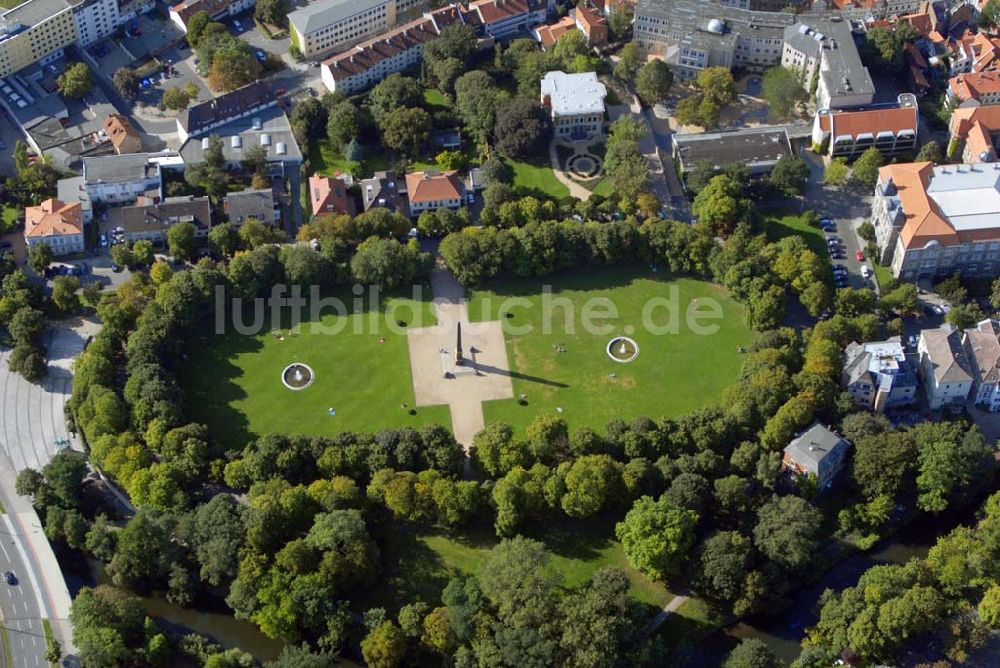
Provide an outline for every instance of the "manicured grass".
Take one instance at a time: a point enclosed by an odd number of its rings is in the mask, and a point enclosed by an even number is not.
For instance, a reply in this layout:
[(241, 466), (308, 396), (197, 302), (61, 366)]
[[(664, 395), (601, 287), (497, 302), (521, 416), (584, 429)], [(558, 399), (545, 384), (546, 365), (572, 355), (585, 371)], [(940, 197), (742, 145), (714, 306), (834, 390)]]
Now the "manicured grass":
[(446, 109), (452, 106), (452, 104), (444, 94), (437, 90), (427, 88), (429, 89), (424, 89), (424, 99), (426, 104), (431, 107), (436, 107)]
[(794, 235), (802, 236), (809, 248), (816, 252), (820, 257), (828, 260), (829, 256), (825, 235), (821, 228), (810, 225), (803, 214), (777, 214), (767, 216), (764, 220), (764, 228), (770, 239), (776, 241), (787, 236)]
[(0, 8), (9, 9), (17, 6), (24, 3), (26, 0), (0, 0)]
[(13, 227), (16, 221), (23, 211), (24, 210), (20, 207), (5, 203), (0, 211), (0, 233), (2, 233)]
[(605, 197), (610, 197), (615, 192), (611, 180), (607, 178), (602, 178), (593, 188), (589, 188), (593, 194)]
[[(338, 153), (333, 150), (327, 138), (310, 141), (308, 156), (312, 172), (324, 175), (332, 175), (337, 172), (346, 172), (348, 168), (348, 162)], [(389, 169), (391, 162), (385, 151), (376, 151), (364, 146), (364, 158), (362, 165), (361, 173), (354, 176), (361, 178), (367, 178), (377, 171), (383, 171)]]
[[(655, 418), (674, 416), (706, 406), (719, 398), (723, 389), (736, 380), (744, 356), (737, 352), (737, 346), (748, 347), (753, 338), (743, 319), (743, 309), (718, 285), (686, 278), (672, 280), (645, 267), (595, 269), (530, 280), (514, 280), (491, 284), (472, 293), (469, 310), (472, 320), (500, 320), (504, 322), (515, 397), (525, 393), (528, 405), (520, 405), (517, 398), (484, 403), (486, 422), (502, 420), (522, 429), (540, 412), (556, 413), (558, 407), (571, 427), (586, 426), (601, 429), (613, 418), (630, 419), (643, 415)], [(615, 335), (630, 335), (640, 347), (639, 357), (627, 365), (610, 360), (605, 347)], [(686, 312), (695, 298), (703, 314), (718, 303), (722, 318), (695, 320), (694, 325), (718, 327), (714, 334), (700, 335), (687, 325)], [(588, 318), (593, 326), (583, 327), (585, 308), (600, 314), (617, 311), (617, 318)], [(665, 334), (655, 330), (671, 323), (671, 313), (676, 313), (676, 330)], [(510, 330), (527, 326), (531, 332), (521, 334)], [(504, 304), (511, 297), (518, 297), (522, 304)], [(649, 309), (648, 327), (644, 325), (643, 308)], [(571, 309), (573, 317), (567, 329), (567, 312)], [(551, 293), (543, 296), (543, 286), (549, 286)], [(555, 351), (561, 344), (566, 352)]]
[(665, 640), (668, 646), (673, 647), (683, 640), (690, 640), (701, 637), (722, 625), (725, 621), (712, 611), (704, 600), (696, 598), (690, 598), (680, 606), (680, 608), (667, 618), (656, 632)]
[(547, 196), (559, 199), (569, 196), (569, 189), (555, 178), (547, 152), (544, 156), (531, 157), (521, 160), (507, 160), (514, 172), (513, 185), (516, 192), (521, 195)]
[[(499, 542), (490, 526), (464, 530), (461, 534), (450, 534), (426, 526), (404, 523), (396, 525), (388, 538), (385, 551), (394, 562), (387, 564), (388, 575), (384, 584), (371, 593), (371, 598), (360, 602), (395, 609), (410, 601), (419, 599), (432, 603), (439, 601), (441, 592), (452, 575), (474, 575), (490, 549)], [(662, 583), (652, 581), (629, 565), (620, 544), (613, 538), (615, 520), (611, 518), (598, 518), (584, 522), (568, 521), (547, 522), (544, 526), (526, 529), (525, 535), (543, 543), (551, 554), (550, 565), (565, 587), (575, 587), (587, 581), (597, 569), (608, 566), (622, 568), (631, 583), (630, 594), (633, 599), (650, 607), (651, 613), (667, 604), (674, 596)]]
[[(288, 309), (284, 309), (281, 333), (283, 340), (271, 333), (269, 309), (265, 309), (264, 325), (259, 335), (239, 335), (230, 320), (223, 335), (215, 334), (213, 324), (189, 349), (190, 357), (181, 374), (187, 407), (193, 420), (205, 423), (216, 438), (229, 445), (240, 446), (253, 436), (269, 432), (330, 435), (347, 430), (368, 432), (391, 427), (418, 426), (435, 423), (450, 426), (450, 415), (447, 406), (419, 408), (415, 416), (408, 413), (414, 402), (405, 328), (434, 324), (430, 302), (397, 297), (388, 298), (371, 311), (354, 313), (352, 293), (336, 294), (353, 313), (339, 317), (332, 308), (325, 308), (319, 322), (326, 328), (342, 327), (338, 333), (322, 333), (311, 325), (308, 307), (303, 309), (301, 334), (290, 334)], [(295, 392), (281, 383), (282, 370), (294, 361), (309, 365), (316, 375), (312, 385)], [(254, 320), (250, 312), (243, 317), (248, 325)], [(396, 320), (406, 321), (408, 327), (396, 327)], [(335, 408), (336, 416), (327, 414), (330, 407)]]
[(880, 289), (884, 289), (888, 285), (895, 281), (891, 268), (883, 266), (874, 261), (867, 262), (872, 268), (876, 277)]

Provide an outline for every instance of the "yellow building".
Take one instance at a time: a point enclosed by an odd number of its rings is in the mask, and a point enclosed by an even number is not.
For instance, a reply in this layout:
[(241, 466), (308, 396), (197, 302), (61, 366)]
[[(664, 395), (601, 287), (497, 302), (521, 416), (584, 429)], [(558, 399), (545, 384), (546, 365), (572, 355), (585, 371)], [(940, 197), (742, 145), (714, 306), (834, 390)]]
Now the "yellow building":
[(63, 53), (61, 49), (77, 41), (77, 30), (72, 5), (66, 0), (29, 0), (24, 3), (6, 11), (0, 10), (0, 77), (5, 77), (37, 62), (45, 62), (51, 55), (53, 60)]

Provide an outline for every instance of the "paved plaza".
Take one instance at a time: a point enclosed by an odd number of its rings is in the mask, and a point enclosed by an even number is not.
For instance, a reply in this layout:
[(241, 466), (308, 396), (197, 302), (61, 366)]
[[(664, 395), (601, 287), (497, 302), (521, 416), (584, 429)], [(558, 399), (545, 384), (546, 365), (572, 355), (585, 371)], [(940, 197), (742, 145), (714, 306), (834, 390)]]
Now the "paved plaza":
[[(485, 427), (481, 402), (514, 397), (510, 367), (501, 323), (497, 321), (473, 323), (469, 321), (468, 311), (461, 287), (450, 273), (443, 269), (436, 269), (432, 276), (435, 310), (438, 322), (435, 326), (409, 330), (407, 334), (416, 406), (425, 406), (447, 404), (450, 408), (453, 432), (456, 440), (468, 449), (477, 433)], [(462, 347), (465, 364), (453, 370), (457, 340), (457, 323), (461, 323)]]

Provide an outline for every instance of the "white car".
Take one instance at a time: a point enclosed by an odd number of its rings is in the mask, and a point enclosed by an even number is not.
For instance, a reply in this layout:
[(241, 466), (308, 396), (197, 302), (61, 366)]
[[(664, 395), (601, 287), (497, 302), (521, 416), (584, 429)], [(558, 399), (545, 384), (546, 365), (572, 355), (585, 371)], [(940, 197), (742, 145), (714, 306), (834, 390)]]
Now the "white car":
[(870, 268), (866, 265), (862, 265), (860, 270), (863, 278), (866, 279), (870, 278), (872, 273)]

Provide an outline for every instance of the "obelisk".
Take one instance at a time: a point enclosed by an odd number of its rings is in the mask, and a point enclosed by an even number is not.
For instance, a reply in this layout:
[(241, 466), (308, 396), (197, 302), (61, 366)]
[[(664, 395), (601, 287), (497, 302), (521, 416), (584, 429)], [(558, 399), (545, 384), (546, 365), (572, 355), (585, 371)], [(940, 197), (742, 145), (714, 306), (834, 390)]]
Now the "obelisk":
[(455, 362), (456, 366), (462, 366), (464, 362), (463, 351), (462, 347), (461, 324), (459, 321), (457, 324), (457, 340), (455, 358)]

